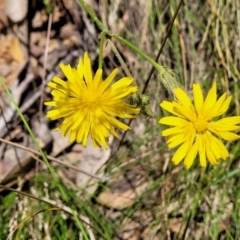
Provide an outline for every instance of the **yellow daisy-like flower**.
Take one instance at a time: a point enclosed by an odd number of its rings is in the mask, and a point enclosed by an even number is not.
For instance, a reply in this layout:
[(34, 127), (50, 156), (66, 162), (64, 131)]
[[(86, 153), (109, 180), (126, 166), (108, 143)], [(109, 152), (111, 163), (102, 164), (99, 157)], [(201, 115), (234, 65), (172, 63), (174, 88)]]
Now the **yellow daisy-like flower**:
[(218, 120), (214, 120), (214, 118), (224, 114), (228, 109), (232, 98), (225, 93), (217, 100), (217, 89), (215, 81), (205, 100), (200, 85), (195, 83), (193, 86), (193, 93), (194, 105), (186, 93), (180, 88), (175, 88), (174, 92), (177, 100), (172, 102), (164, 101), (160, 104), (161, 107), (174, 115), (161, 118), (159, 122), (161, 124), (172, 126), (170, 128), (163, 131), (161, 135), (168, 137), (167, 144), (169, 148), (174, 148), (179, 146), (172, 159), (174, 164), (179, 164), (184, 158), (184, 164), (187, 169), (191, 167), (195, 159), (199, 154), (200, 165), (205, 168), (207, 164), (207, 160), (213, 165), (217, 165), (219, 159), (225, 159), (230, 155), (224, 144), (218, 139), (221, 138), (230, 141), (240, 139), (240, 136), (230, 131), (240, 130), (240, 126), (236, 125), (240, 123), (240, 116), (228, 117)]
[(108, 148), (107, 143), (110, 133), (119, 139), (117, 132), (116, 134), (115, 127), (126, 131), (130, 129), (130, 127), (118, 120), (116, 117), (125, 118), (132, 118), (139, 113), (140, 109), (126, 103), (124, 98), (137, 91), (137, 86), (132, 86), (133, 78), (129, 77), (125, 77), (112, 84), (111, 84), (118, 71), (117, 69), (113, 70), (111, 74), (103, 81), (102, 78), (102, 69), (98, 69), (94, 77), (92, 74), (91, 65), (91, 61), (86, 52), (84, 58), (80, 58), (77, 68), (71, 68), (70, 65), (66, 65), (60, 64), (59, 66), (67, 78), (67, 82), (55, 76), (48, 84), (53, 90), (51, 92), (53, 100), (44, 104), (54, 107), (46, 114), (52, 121), (61, 118), (65, 118), (57, 129), (63, 131), (63, 136), (70, 133), (69, 141), (73, 141), (75, 140), (80, 143), (85, 147), (87, 146), (87, 140), (89, 135), (91, 136), (94, 146), (97, 147), (103, 146), (107, 149)]

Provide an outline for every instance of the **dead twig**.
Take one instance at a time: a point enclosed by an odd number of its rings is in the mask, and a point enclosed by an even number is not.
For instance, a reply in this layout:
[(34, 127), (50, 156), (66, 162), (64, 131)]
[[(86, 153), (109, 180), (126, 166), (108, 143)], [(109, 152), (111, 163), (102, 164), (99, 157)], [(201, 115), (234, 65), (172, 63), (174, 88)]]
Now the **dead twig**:
[[(45, 156), (49, 159), (47, 160), (49, 160), (57, 163), (67, 167), (76, 171), (80, 172), (98, 180), (101, 182), (105, 182), (109, 180), (109, 177), (101, 178), (93, 174), (87, 172), (83, 170), (79, 169), (78, 168), (66, 163), (64, 163), (56, 158), (48, 155)], [(39, 156), (42, 154), (37, 151), (21, 145), (16, 143), (14, 143), (10, 141), (0, 138), (0, 142), (2, 142), (11, 145), (15, 147), (20, 148), (31, 153), (35, 154)], [(41, 162), (43, 163), (42, 160)]]

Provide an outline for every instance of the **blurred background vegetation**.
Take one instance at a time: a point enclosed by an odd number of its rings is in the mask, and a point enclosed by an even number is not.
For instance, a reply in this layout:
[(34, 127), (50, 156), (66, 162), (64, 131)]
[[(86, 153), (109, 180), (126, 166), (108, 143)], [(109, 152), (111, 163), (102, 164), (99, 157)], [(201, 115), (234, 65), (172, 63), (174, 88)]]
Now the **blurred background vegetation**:
[[(10, 90), (23, 115), (45, 153), (60, 181), (60, 187), (49, 172), (33, 140), (11, 102), (3, 87), (0, 88), (0, 143), (0, 239), (120, 239), (125, 240), (194, 239), (240, 239), (240, 225), (239, 142), (226, 144), (231, 154), (227, 161), (221, 161), (217, 167), (209, 166), (205, 169), (200, 168), (198, 162), (188, 171), (182, 165), (174, 166), (171, 161), (173, 152), (168, 150), (161, 134), (162, 127), (156, 121), (166, 113), (160, 111), (159, 102), (173, 98), (160, 83), (158, 73), (154, 71), (146, 92), (151, 100), (150, 105), (157, 118), (146, 118), (143, 114), (131, 123), (132, 130), (126, 134), (124, 141), (110, 139), (110, 150), (89, 148), (84, 149), (78, 144), (68, 143), (68, 138), (60, 138), (61, 133), (53, 131), (59, 122), (46, 119), (45, 114), (48, 109), (42, 103), (50, 98), (50, 90), (45, 84), (55, 75), (64, 78), (58, 66), (59, 62), (76, 66), (78, 59), (86, 50), (90, 54), (93, 64), (93, 70), (97, 69), (100, 30), (77, 0), (52, 0), (16, 1), (0, 0), (0, 75)], [(226, 92), (234, 97), (227, 115), (238, 115), (240, 111), (239, 103), (240, 55), (240, 2), (236, 0), (213, 0), (199, 1), (187, 0), (181, 6), (159, 60), (161, 65), (171, 68), (177, 75), (183, 87), (191, 94), (192, 84), (198, 82), (207, 92), (215, 79), (217, 83), (219, 95)], [(180, 1), (170, 0), (137, 0), (133, 1), (121, 0), (87, 0), (86, 2), (109, 30), (131, 42), (152, 58), (155, 58), (169, 29), (169, 25)], [(140, 89), (143, 88), (152, 67), (150, 63), (121, 43), (112, 39)], [(106, 77), (116, 66), (120, 69), (119, 78), (124, 75), (120, 63), (108, 43), (104, 47), (104, 60), (103, 69)], [(65, 189), (66, 198), (59, 189)]]

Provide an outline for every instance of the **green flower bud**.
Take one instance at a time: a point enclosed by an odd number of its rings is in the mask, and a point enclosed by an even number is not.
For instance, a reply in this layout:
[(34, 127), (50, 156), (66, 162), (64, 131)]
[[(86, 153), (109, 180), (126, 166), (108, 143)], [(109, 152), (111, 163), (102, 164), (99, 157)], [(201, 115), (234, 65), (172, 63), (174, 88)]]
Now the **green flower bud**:
[(164, 68), (164, 70), (160, 72), (160, 80), (169, 92), (173, 95), (174, 95), (174, 89), (182, 86), (180, 85), (178, 76), (170, 69), (166, 68)]

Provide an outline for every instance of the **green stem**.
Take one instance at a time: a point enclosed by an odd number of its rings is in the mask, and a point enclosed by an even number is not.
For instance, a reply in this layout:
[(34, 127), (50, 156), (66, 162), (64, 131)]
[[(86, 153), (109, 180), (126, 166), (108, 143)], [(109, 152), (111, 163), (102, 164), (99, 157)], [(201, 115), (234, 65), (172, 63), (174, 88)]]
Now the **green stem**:
[(25, 127), (29, 133), (33, 141), (37, 147), (39, 152), (41, 153), (42, 157), (50, 172), (54, 180), (57, 184), (61, 193), (62, 193), (63, 199), (66, 201), (68, 201), (67, 195), (66, 193), (59, 182), (59, 180), (53, 169), (47, 159), (45, 154), (39, 144), (37, 140), (22, 113), (17, 105), (16, 101), (15, 100), (10, 92), (2, 78), (0, 76), (0, 82), (7, 93), (7, 94), (14, 106), (18, 114), (22, 120)]
[[(49, 170), (51, 175), (58, 187), (64, 200), (69, 203), (69, 198), (66, 191), (62, 186), (57, 175), (56, 174), (48, 161), (48, 160), (45, 154), (41, 148), (34, 134), (28, 124), (22, 113), (19, 108), (16, 102), (5, 83), (1, 77), (0, 78), (0, 83), (4, 88), (7, 94), (15, 108), (17, 112), (24, 124), (32, 139), (37, 147), (39, 152), (40, 152), (43, 159)], [(80, 230), (84, 229), (83, 228), (83, 226), (81, 222), (80, 222), (76, 212), (71, 207), (72, 213), (76, 222), (76, 223)]]
[(109, 42), (113, 51), (120, 63), (125, 73), (128, 77), (132, 77), (131, 73), (130, 72), (127, 67), (127, 66), (121, 56), (119, 52), (113, 42), (109, 39), (108, 40), (108, 44)]
[(136, 52), (137, 53), (148, 61), (161, 73), (163, 73), (165, 70), (165, 68), (154, 61), (154, 59), (153, 59), (143, 52), (137, 47), (135, 45), (121, 37), (122, 36), (119, 36), (111, 32), (107, 32), (107, 36), (108, 35), (115, 38), (116, 39), (120, 42), (126, 45)]
[(79, 2), (87, 13), (89, 14), (92, 19), (97, 25), (100, 30), (103, 31), (107, 30), (107, 29), (102, 22), (98, 19), (96, 15), (88, 4), (86, 4), (84, 0), (78, 0)]
[(106, 35), (105, 31), (104, 33), (103, 31), (100, 35), (100, 39), (99, 52), (99, 64), (98, 68), (101, 69), (102, 69), (103, 59), (103, 51), (104, 43)]
[(68, 201), (67, 195), (63, 188), (59, 182), (59, 180), (53, 169), (47, 159), (45, 154), (39, 145), (38, 141), (37, 140), (23, 115), (18, 107), (16, 102), (6, 85), (2, 78), (0, 76), (0, 82), (1, 84), (4, 88), (8, 96), (15, 107), (16, 110), (23, 122), (25, 127), (29, 133), (32, 139), (37, 147), (39, 152), (40, 152), (42, 157), (50, 172), (54, 180), (57, 184), (62, 195), (64, 200)]
[(148, 61), (161, 73), (165, 71), (165, 69), (160, 65), (153, 60), (153, 59), (143, 52), (133, 44), (121, 37), (107, 30), (107, 29), (102, 22), (98, 19), (96, 15), (93, 11), (90, 6), (86, 4), (84, 0), (78, 0), (81, 5), (84, 9), (90, 16), (92, 19), (97, 25), (99, 29), (107, 34), (108, 36), (113, 37), (122, 43), (126, 45), (136, 52)]
[[(80, 3), (84, 9), (90, 16), (92, 19), (97, 25), (104, 35), (101, 36), (100, 49), (100, 54), (102, 54), (101, 50), (104, 46), (101, 46), (103, 39), (106, 34), (109, 38), (113, 37), (114, 38), (123, 44), (128, 46), (130, 48), (135, 52), (141, 56), (146, 60), (151, 63), (154, 68), (159, 72), (160, 76), (160, 80), (167, 89), (168, 91), (173, 93), (174, 95), (173, 89), (180, 86), (179, 85), (176, 75), (171, 71), (171, 70), (160, 65), (153, 59), (146, 54), (133, 44), (120, 36), (117, 35), (108, 30), (107, 29), (101, 21), (97, 18), (95, 13), (93, 11), (90, 6), (87, 5), (84, 1), (85, 0), (79, 0)], [(99, 69), (102, 65), (102, 56), (99, 56)], [(144, 89), (143, 92), (145, 91)]]

